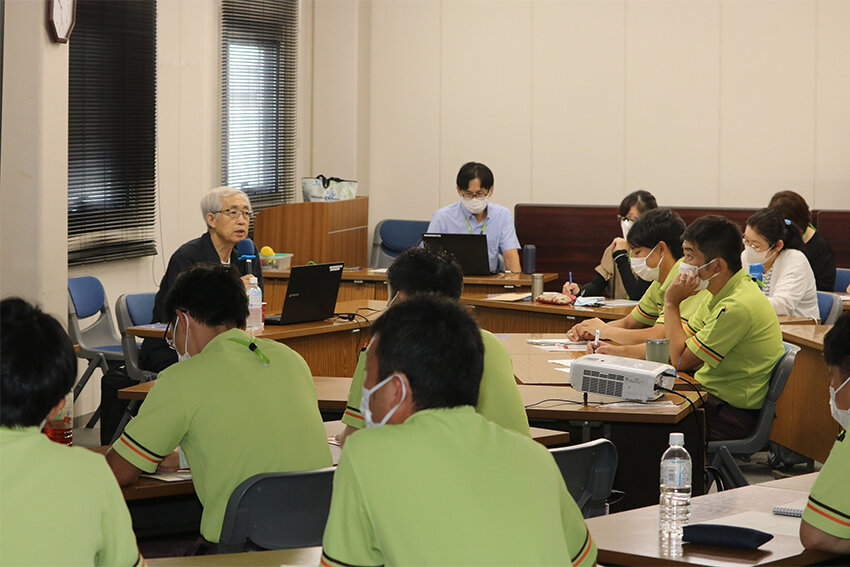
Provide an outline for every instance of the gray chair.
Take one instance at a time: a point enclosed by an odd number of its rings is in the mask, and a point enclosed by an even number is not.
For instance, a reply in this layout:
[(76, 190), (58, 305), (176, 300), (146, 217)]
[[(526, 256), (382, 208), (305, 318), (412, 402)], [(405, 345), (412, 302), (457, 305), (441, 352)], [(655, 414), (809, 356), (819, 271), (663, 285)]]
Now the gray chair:
[(819, 311), (821, 324), (828, 325), (836, 324), (835, 323), (843, 312), (843, 302), (838, 294), (819, 291), (817, 293)]
[[(124, 358), (120, 339), (115, 331), (110, 310), (102, 284), (97, 278), (90, 276), (68, 278), (69, 299), (68, 304), (68, 331), (71, 339), (79, 348), (77, 356), (90, 362), (74, 389), (74, 399), (76, 400), (92, 375), (95, 369), (100, 368), (104, 374), (108, 371), (110, 363), (122, 362)], [(86, 427), (92, 428), (99, 418), (101, 409), (99, 405)], [(81, 327), (81, 322), (97, 315), (97, 318), (85, 328)]]
[(709, 479), (706, 488), (706, 494), (715, 482), (718, 491), (748, 486), (749, 483), (732, 456), (727, 447), (725, 445), (718, 447), (711, 465), (705, 469)]
[(793, 367), (796, 356), (800, 350), (799, 346), (783, 342), (785, 352), (777, 362), (772, 370), (767, 393), (755, 428), (752, 434), (745, 439), (712, 441), (708, 443), (707, 449), (709, 460), (713, 459), (720, 447), (725, 446), (734, 457), (747, 457), (757, 452), (764, 450), (768, 443), (775, 414), (776, 405)]
[(225, 512), (218, 548), (218, 553), (229, 553), (261, 549), (284, 549), (317, 546), (321, 545), (326, 522), (329, 514), (335, 466), (318, 470), (281, 473), (266, 473), (253, 476), (241, 483), (231, 494)]
[[(126, 329), (133, 326), (148, 324), (152, 322), (155, 293), (142, 293), (140, 294), (123, 294), (117, 299), (115, 308), (126, 370), (129, 377), (141, 383), (156, 379), (157, 373), (141, 369), (139, 363), (139, 346), (136, 337), (127, 334)], [(141, 403), (139, 400), (131, 400), (128, 405), (112, 439), (113, 444), (118, 438), (126, 425)]]
[(616, 447), (609, 439), (598, 439), (584, 443), (550, 450), (564, 478), (568, 491), (576, 502), (585, 518), (608, 514), (608, 503), (617, 469), (618, 457)]
[(385, 219), (379, 222), (375, 227), (370, 265), (374, 268), (380, 268), (389, 267), (394, 259), (403, 251), (420, 243), (422, 233), (427, 231), (429, 221)]

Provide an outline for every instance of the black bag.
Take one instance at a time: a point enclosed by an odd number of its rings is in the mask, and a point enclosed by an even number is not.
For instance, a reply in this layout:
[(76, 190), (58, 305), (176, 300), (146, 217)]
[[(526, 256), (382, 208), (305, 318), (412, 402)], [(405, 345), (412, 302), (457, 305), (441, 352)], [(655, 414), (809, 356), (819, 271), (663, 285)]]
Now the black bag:
[(123, 400), (118, 398), (118, 390), (140, 383), (130, 378), (123, 363), (119, 365), (112, 365), (101, 380), (101, 445), (110, 444), (117, 428), (125, 412), (130, 400)]

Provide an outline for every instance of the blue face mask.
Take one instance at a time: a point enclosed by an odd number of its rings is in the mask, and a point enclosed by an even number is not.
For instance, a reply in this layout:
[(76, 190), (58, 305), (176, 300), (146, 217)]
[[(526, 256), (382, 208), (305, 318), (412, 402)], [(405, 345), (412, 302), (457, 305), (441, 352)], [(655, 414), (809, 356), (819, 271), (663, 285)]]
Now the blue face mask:
[[(383, 426), (398, 409), (406, 396), (406, 388), (405, 383), (398, 374), (393, 374), (369, 389), (363, 386), (360, 407), (360, 411), (364, 419), (365, 427), (368, 428)], [(399, 378), (402, 386), (402, 398), (384, 417), (381, 421), (377, 423), (373, 421), (372, 414), (369, 404), (370, 395), (389, 382), (394, 378)]]

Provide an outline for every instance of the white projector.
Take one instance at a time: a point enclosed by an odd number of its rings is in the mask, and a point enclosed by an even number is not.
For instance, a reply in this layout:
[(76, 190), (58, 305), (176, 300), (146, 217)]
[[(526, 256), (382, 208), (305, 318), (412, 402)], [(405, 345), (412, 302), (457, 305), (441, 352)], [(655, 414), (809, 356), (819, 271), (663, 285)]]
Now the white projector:
[(675, 370), (671, 365), (643, 360), (603, 354), (590, 354), (576, 359), (571, 363), (570, 378), (571, 385), (578, 391), (622, 398), (627, 400), (648, 401), (660, 397), (664, 393), (656, 390), (656, 386), (670, 389), (674, 388)]

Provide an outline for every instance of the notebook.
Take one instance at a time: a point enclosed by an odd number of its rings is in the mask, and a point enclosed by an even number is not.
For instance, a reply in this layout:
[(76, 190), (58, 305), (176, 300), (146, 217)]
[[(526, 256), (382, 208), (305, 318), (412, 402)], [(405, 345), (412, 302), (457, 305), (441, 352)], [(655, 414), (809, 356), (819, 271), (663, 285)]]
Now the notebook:
[(282, 325), (318, 321), (333, 317), (343, 269), (343, 262), (329, 263), (292, 267), (281, 314), (268, 315), (265, 319), (265, 323), (269, 325)]
[(462, 269), (464, 275), (491, 275), (486, 235), (482, 234), (455, 234), (423, 233), (422, 238), (425, 246), (431, 246), (441, 248), (452, 254)]

